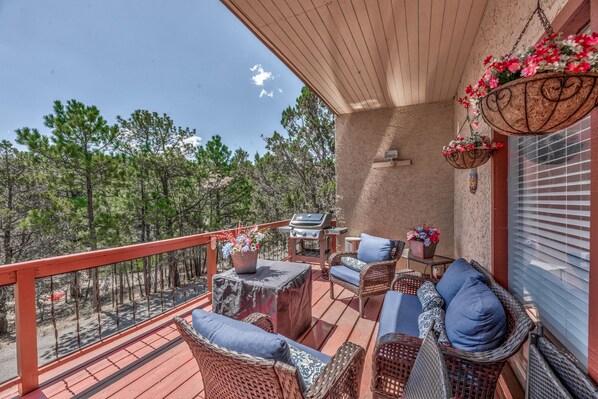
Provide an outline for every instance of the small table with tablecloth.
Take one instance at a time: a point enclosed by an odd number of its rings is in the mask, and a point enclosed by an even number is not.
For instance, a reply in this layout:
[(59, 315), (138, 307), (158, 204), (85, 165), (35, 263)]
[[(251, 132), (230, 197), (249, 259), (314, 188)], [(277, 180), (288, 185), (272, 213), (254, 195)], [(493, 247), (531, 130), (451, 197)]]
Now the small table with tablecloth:
[(213, 312), (237, 319), (242, 319), (252, 313), (257, 312), (269, 315), (274, 323), (274, 331), (292, 339), (297, 339), (311, 324), (311, 303), (312, 289), (311, 268), (310, 264), (259, 259), (256, 272), (251, 274), (238, 274), (232, 269), (226, 271), (213, 276), (212, 308)]

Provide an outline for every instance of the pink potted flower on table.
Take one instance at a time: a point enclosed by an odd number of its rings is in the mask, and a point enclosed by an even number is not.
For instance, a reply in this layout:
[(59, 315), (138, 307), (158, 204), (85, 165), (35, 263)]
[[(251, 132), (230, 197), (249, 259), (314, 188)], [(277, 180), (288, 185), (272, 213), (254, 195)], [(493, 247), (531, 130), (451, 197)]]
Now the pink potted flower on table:
[(218, 239), (227, 241), (223, 246), (222, 251), (224, 259), (231, 257), (236, 273), (240, 274), (255, 273), (256, 271), (259, 250), (261, 241), (264, 239), (265, 235), (257, 226), (243, 228), (239, 225), (236, 229), (223, 232), (222, 234), (218, 235)]
[(423, 259), (432, 258), (435, 252), (436, 246), (439, 241), (440, 232), (438, 228), (427, 225), (420, 226), (414, 227), (407, 233), (407, 239), (408, 239), (412, 256)]

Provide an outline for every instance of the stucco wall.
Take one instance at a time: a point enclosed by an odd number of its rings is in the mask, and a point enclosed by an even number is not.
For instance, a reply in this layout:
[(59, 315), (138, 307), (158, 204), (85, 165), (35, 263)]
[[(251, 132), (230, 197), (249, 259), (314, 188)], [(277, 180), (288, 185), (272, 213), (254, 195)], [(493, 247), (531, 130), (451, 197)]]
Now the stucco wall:
[[(467, 182), (468, 171), (456, 170), (454, 174), (454, 214), (455, 256), (475, 259), (490, 268), (491, 253), (491, 161), (478, 169), (478, 189), (475, 195), (469, 193)], [(489, 0), (486, 8), (471, 51), (455, 98), (464, 95), (465, 85), (477, 82), (483, 73), (483, 59), (488, 55), (501, 55), (509, 52), (523, 28), (529, 16), (536, 6), (537, 0)], [(521, 41), (521, 46), (527, 46), (537, 42), (544, 32), (536, 17)], [(568, 1), (564, 0), (542, 0), (541, 3), (550, 21)], [(465, 117), (465, 110), (455, 102), (455, 111), (454, 116), (456, 124), (461, 125)], [(490, 135), (490, 129), (482, 122), (480, 126), (481, 133)], [(465, 128), (462, 135), (469, 135)]]
[[(441, 239), (437, 253), (453, 254), (453, 170), (442, 157), (441, 148), (451, 139), (453, 122), (453, 105), (451, 101), (363, 112), (338, 116), (336, 123), (337, 216), (340, 225), (349, 227), (349, 236), (358, 235), (363, 232), (385, 237), (404, 240), (408, 227), (421, 223), (434, 224), (441, 229)], [(412, 165), (392, 168), (374, 169), (371, 163), (384, 157), (384, 152), (391, 148), (398, 148), (400, 159), (412, 159)]]

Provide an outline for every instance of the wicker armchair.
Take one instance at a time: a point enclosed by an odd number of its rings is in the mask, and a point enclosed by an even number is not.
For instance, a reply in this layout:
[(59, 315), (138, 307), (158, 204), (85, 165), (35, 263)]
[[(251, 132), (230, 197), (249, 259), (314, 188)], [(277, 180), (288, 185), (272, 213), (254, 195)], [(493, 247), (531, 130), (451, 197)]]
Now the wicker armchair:
[[(391, 253), (391, 260), (367, 264), (361, 271), (359, 278), (359, 285), (354, 285), (330, 274), (329, 278), (330, 284), (330, 296), (334, 299), (334, 284), (337, 284), (354, 293), (359, 299), (359, 311), (360, 317), (363, 317), (364, 299), (370, 296), (383, 295), (388, 291), (395, 276), (396, 264), (403, 252), (405, 245), (404, 241), (399, 241)], [(341, 260), (342, 257), (350, 257), (357, 258), (357, 252), (338, 252), (331, 255), (329, 259), (329, 263), (330, 267), (342, 265)]]
[[(342, 345), (310, 388), (305, 393), (301, 390), (298, 370), (294, 367), (284, 363), (251, 356), (231, 351), (210, 343), (199, 334), (183, 319), (175, 317), (174, 321), (182, 336), (189, 346), (199, 366), (207, 399), (231, 399), (246, 398), (265, 399), (333, 398), (357, 399), (359, 395), (360, 385), (365, 355), (364, 349), (357, 345), (347, 342)], [(255, 313), (248, 316), (244, 321), (258, 326), (268, 332), (273, 332), (273, 324), (268, 315)]]
[[(471, 265), (486, 276), (489, 287), (496, 295), (504, 307), (507, 318), (507, 335), (500, 347), (489, 351), (479, 352), (468, 352), (440, 344), (445, 359), (454, 397), (463, 398), (493, 398), (498, 378), (507, 359), (516, 353), (525, 341), (534, 324), (516, 298), (496, 282), (491, 274), (473, 260)], [(401, 334), (386, 334), (377, 342), (373, 353), (372, 378), (371, 389), (376, 398), (403, 398), (405, 386), (422, 343), (419, 338)], [(416, 295), (417, 290), (427, 278), (402, 275), (396, 278), (392, 285), (393, 289), (407, 294)]]
[(558, 399), (598, 399), (598, 387), (583, 371), (576, 366), (576, 361), (563, 353), (557, 348), (544, 336), (542, 327), (538, 325), (538, 334), (530, 333), (529, 358), (527, 373), (527, 380), (526, 399), (541, 399), (545, 398)]
[(405, 387), (405, 399), (448, 399), (452, 398), (452, 392), (444, 358), (439, 346), (435, 333), (433, 331), (433, 322), (432, 322), (416, 358), (410, 375)]

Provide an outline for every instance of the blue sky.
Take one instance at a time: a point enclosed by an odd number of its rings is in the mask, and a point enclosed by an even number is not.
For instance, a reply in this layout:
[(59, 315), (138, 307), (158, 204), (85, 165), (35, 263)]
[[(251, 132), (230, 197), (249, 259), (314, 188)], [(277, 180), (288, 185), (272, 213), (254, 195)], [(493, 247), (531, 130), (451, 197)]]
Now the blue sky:
[(170, 114), (177, 125), (194, 127), (204, 143), (214, 134), (220, 134), (227, 145), (233, 149), (242, 147), (252, 155), (256, 150), (263, 154), (264, 144), (260, 136), (283, 130), (280, 124), (281, 111), (296, 101), (302, 84), (262, 43), (217, 0), (0, 0), (0, 133), (0, 139), (15, 140), (14, 130), (25, 126), (38, 128), (45, 133), (50, 132), (43, 125), (42, 116), (51, 112), (52, 102), (57, 99), (66, 100), (73, 98), (99, 108), (106, 119), (113, 123), (116, 115), (127, 116), (136, 108)]

